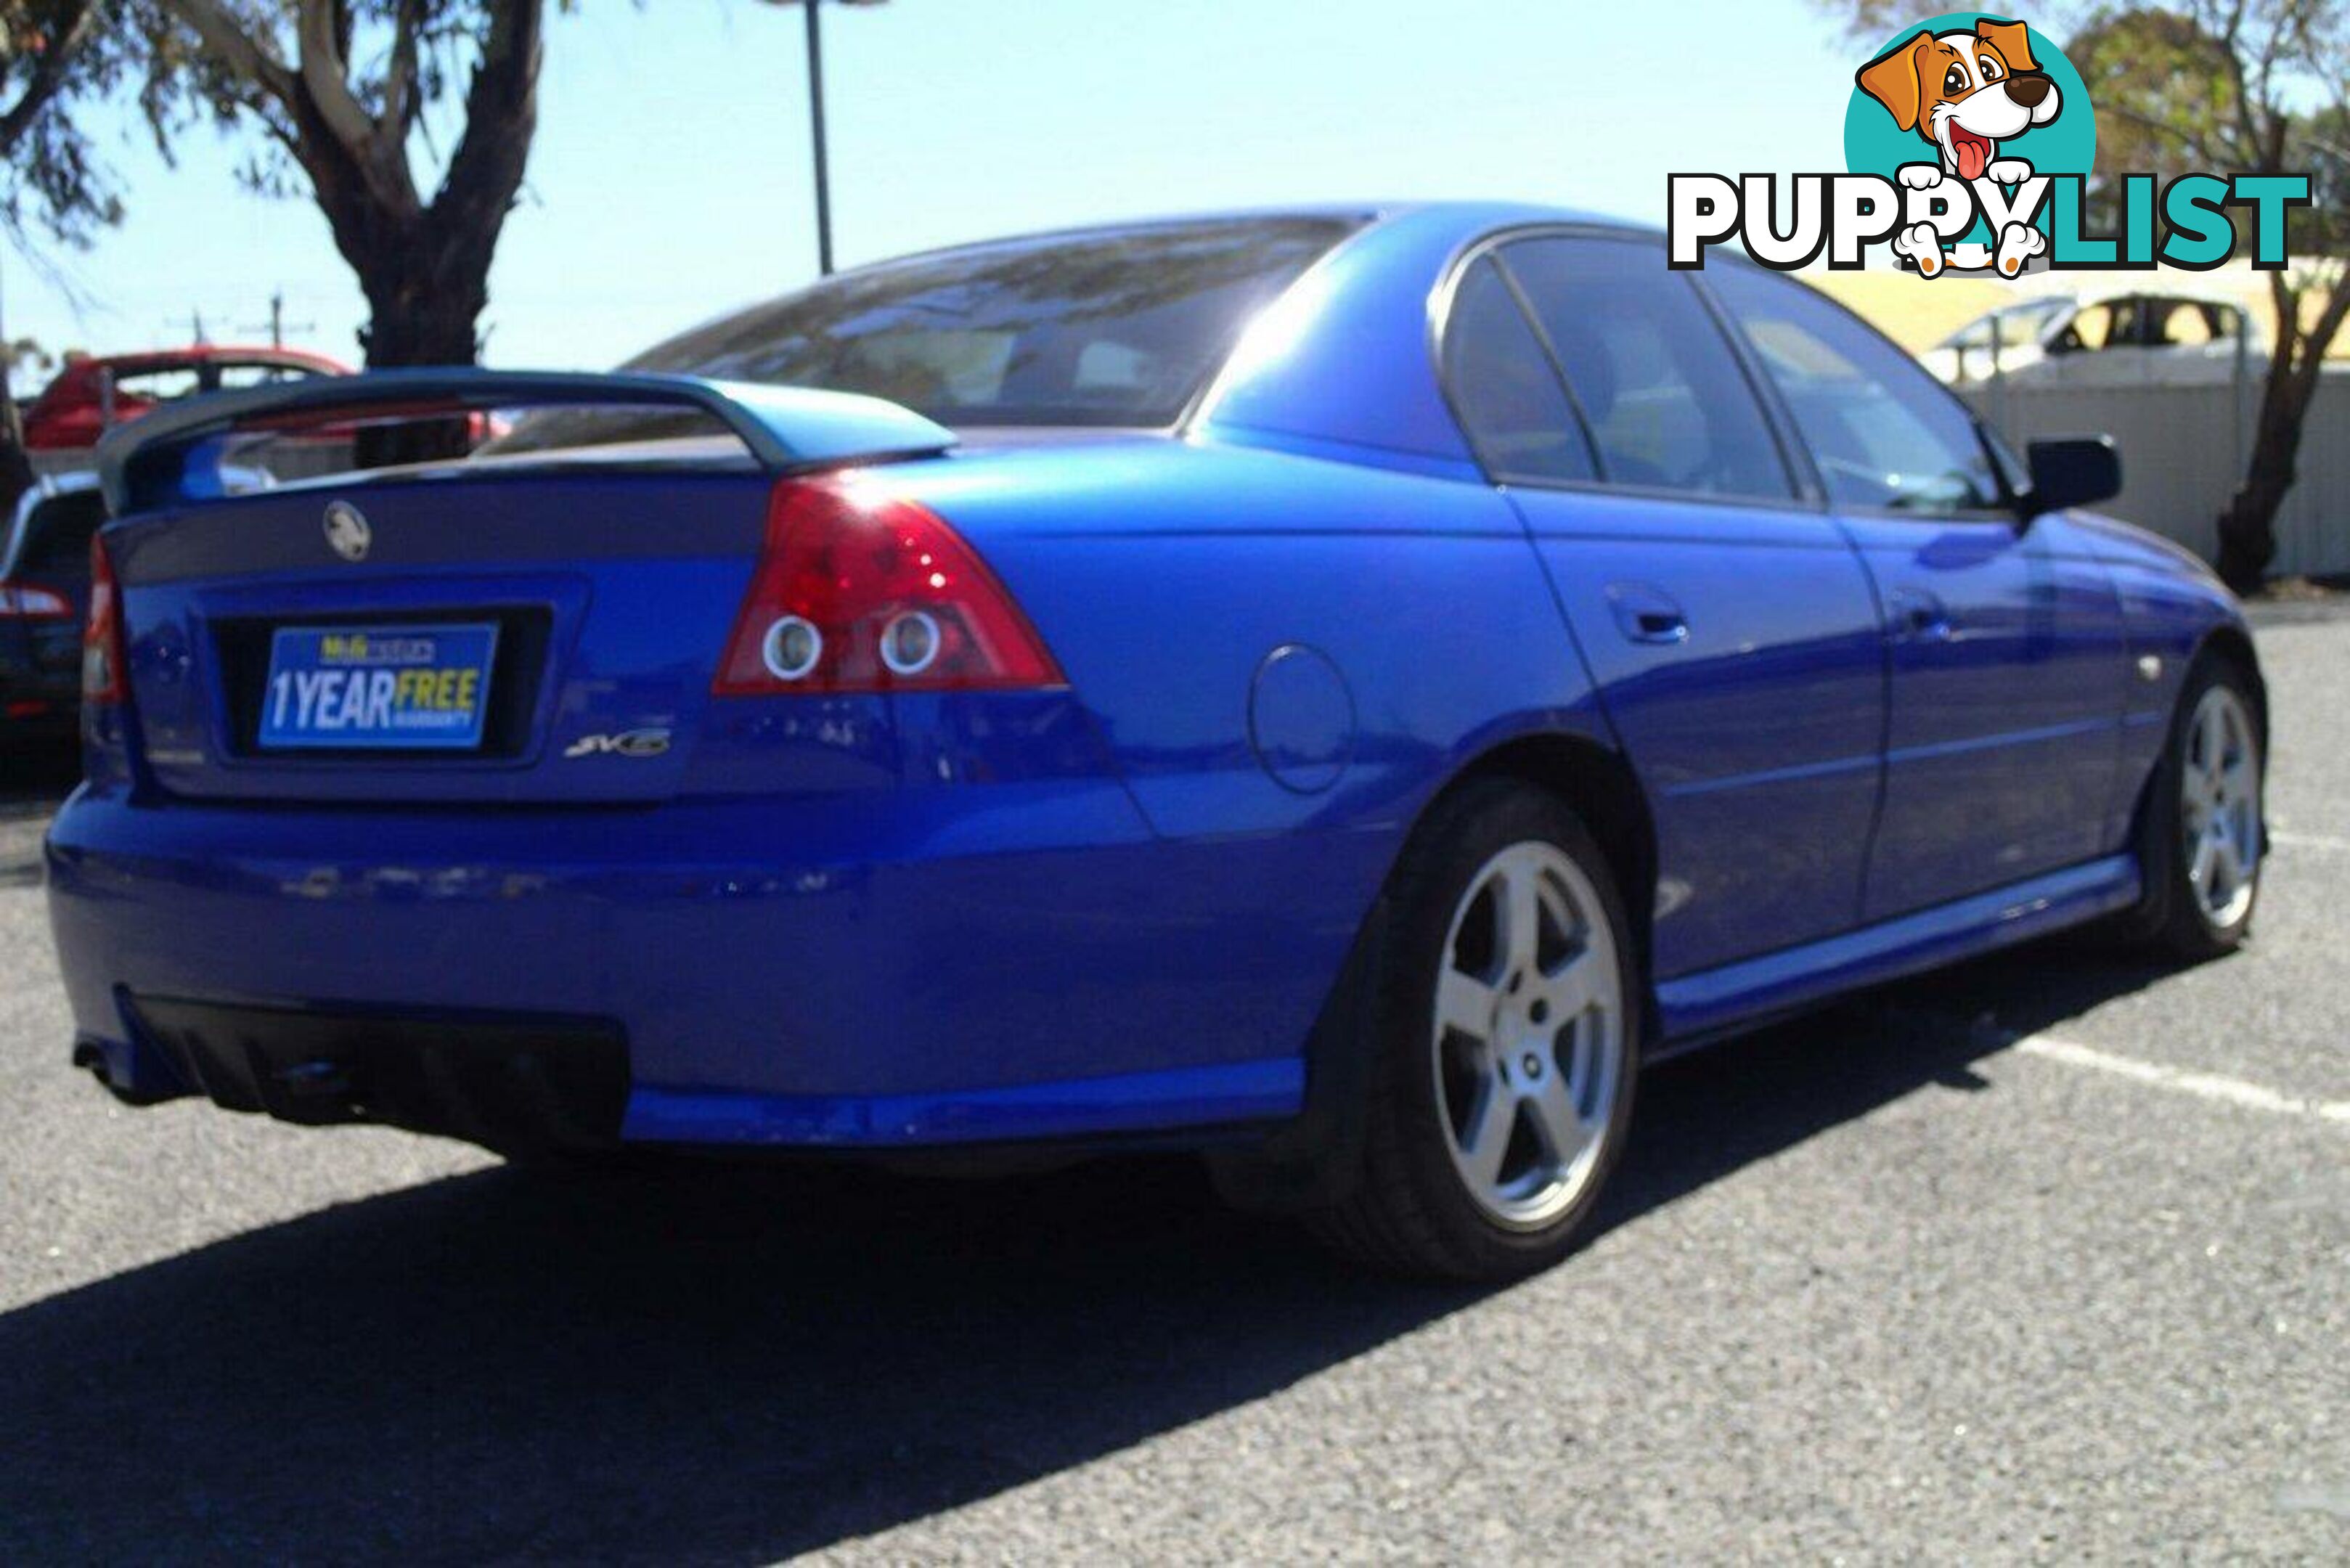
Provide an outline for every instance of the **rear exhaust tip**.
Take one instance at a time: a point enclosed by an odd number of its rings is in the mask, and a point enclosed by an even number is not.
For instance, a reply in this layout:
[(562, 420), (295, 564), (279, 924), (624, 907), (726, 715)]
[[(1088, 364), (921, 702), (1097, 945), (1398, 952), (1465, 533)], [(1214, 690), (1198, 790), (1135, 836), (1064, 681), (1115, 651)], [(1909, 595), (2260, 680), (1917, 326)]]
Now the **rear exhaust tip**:
[(96, 1043), (87, 1040), (77, 1041), (72, 1050), (71, 1064), (74, 1068), (89, 1071), (101, 1085), (110, 1089), (114, 1088), (105, 1052)]

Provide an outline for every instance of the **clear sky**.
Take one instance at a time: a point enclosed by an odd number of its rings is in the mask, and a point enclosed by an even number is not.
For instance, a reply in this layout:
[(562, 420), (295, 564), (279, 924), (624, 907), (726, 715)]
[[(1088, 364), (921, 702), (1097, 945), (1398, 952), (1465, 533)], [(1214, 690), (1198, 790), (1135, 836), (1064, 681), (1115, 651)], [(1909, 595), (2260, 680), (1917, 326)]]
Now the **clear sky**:
[[(1668, 171), (1835, 168), (1855, 58), (1820, 13), (1794, 0), (893, 0), (876, 9), (830, 9), (825, 15), (837, 252), (844, 265), (944, 243), (1119, 216), (1328, 199), (1502, 195), (1660, 221)], [(510, 218), (493, 277), (486, 358), (497, 366), (602, 366), (721, 310), (801, 285), (816, 273), (801, 15), (743, 0), (584, 0), (579, 13), (550, 20), (538, 136), (524, 206)], [(214, 341), (263, 339), (272, 290), (283, 289), (292, 340), (353, 360), (363, 304), (310, 204), (247, 196), (233, 180), (236, 151), (208, 130), (190, 134), (167, 168), (129, 109), (109, 119), (112, 160), (125, 178), (131, 215), (91, 252), (64, 258), (80, 304), (5, 254), (6, 329), (49, 347), (113, 350), (186, 340), (194, 311)]]

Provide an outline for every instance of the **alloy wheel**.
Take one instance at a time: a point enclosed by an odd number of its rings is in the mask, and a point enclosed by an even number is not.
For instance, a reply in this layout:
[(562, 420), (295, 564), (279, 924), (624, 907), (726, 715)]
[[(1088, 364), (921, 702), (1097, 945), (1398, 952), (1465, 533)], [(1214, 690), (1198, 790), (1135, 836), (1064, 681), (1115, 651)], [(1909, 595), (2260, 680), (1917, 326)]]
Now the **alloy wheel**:
[(1469, 1194), (1489, 1218), (1509, 1229), (1529, 1231), (1549, 1225), (1575, 1204), (1596, 1172), (1626, 1074), (1624, 981), (1616, 941), (1596, 890), (1570, 857), (1551, 843), (1527, 840), (1501, 850), (1471, 879), (1454, 911), (1440, 963), (1431, 1038), (1436, 1101), (1448, 1149)]
[(2262, 842), (2260, 765), (2256, 729), (2243, 699), (2224, 684), (2205, 691), (2192, 714), (2184, 737), (2180, 816), (2184, 862), (2199, 914), (2211, 929), (2223, 931), (2243, 919), (2255, 894)]

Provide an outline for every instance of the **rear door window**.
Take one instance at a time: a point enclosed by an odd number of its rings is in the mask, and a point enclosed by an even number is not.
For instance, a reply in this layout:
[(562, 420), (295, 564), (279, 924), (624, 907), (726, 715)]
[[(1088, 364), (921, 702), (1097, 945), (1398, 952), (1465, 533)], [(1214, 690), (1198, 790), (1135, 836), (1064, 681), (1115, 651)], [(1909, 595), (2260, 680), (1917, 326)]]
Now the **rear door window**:
[(1498, 481), (1588, 481), (1596, 477), (1586, 439), (1553, 364), (1493, 261), (1484, 257), (1472, 264), (1456, 289), (1445, 337), (1444, 368), (1447, 385), (1471, 445), (1490, 476)]
[(1731, 346), (1686, 275), (1668, 269), (1661, 246), (1645, 241), (1544, 236), (1511, 244), (1502, 253), (1503, 262), (1521, 283), (1597, 444), (1604, 479), (1611, 483), (1728, 499), (1788, 500), (1794, 490), (1770, 425)]
[(2095, 351), (2108, 348), (2113, 337), (2114, 308), (2110, 304), (2100, 304), (2082, 309), (2059, 337), (2054, 346), (2058, 352)]
[(2236, 332), (2231, 311), (2227, 307), (2192, 299), (2150, 300), (2153, 344), (2159, 348), (2203, 348), (2231, 338)]

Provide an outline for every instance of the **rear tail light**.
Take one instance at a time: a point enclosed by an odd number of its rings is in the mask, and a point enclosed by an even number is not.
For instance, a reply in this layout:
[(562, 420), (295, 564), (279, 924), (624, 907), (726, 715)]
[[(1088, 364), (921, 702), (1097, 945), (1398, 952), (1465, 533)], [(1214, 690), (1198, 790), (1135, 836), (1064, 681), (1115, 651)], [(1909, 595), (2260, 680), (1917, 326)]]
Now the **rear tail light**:
[(0, 620), (60, 620), (72, 618), (75, 613), (72, 604), (63, 596), (48, 588), (34, 586), (0, 582)]
[(764, 549), (712, 687), (719, 695), (1030, 689), (1064, 685), (1062, 672), (1017, 605), (977, 555), (941, 518), (913, 502), (887, 495), (865, 476), (852, 473), (779, 483), (770, 503)]
[(82, 695), (85, 706), (117, 703), (123, 697), (124, 648), (119, 589), (102, 536), (94, 535), (91, 542), (91, 584), (89, 611), (83, 636)]

